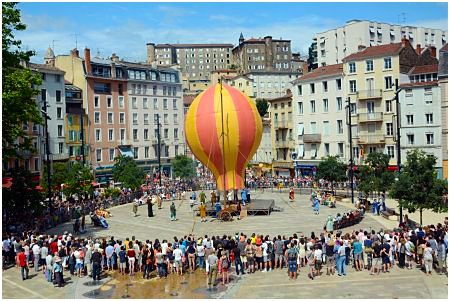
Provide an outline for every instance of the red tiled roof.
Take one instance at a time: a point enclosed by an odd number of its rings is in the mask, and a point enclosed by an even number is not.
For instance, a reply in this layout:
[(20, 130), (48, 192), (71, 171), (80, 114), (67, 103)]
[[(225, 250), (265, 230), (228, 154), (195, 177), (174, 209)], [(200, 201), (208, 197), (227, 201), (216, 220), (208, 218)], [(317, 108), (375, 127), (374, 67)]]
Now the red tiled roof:
[(410, 75), (421, 74), (437, 73), (438, 71), (438, 64), (433, 64), (435, 65), (430, 65), (418, 66), (414, 67), (409, 73)]
[(169, 47), (188, 48), (201, 48), (220, 47), (222, 48), (231, 47), (229, 48), (233, 47), (233, 44), (170, 44), (166, 43), (168, 44), (158, 44), (154, 47), (159, 48)]
[(432, 86), (438, 85), (438, 81), (430, 81), (426, 82), (421, 82), (409, 83), (401, 84), (400, 87), (402, 88), (415, 87)]
[(398, 54), (402, 48), (402, 43), (400, 42), (401, 43), (396, 43), (376, 46), (368, 47), (361, 51), (351, 54), (343, 59), (343, 62), (345, 62), (357, 60), (374, 57), (393, 55)]
[(323, 66), (313, 70), (310, 72), (300, 77), (296, 80), (300, 82), (307, 81), (318, 78), (329, 76), (342, 74), (343, 72), (343, 64), (341, 63), (342, 64), (338, 64)]

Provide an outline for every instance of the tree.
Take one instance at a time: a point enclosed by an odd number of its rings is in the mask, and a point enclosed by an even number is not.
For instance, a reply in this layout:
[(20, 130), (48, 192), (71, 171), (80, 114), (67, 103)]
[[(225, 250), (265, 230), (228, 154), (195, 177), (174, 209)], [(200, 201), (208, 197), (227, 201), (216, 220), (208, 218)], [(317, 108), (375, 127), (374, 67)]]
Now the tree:
[(124, 187), (133, 189), (134, 190), (140, 187), (144, 183), (145, 179), (145, 173), (143, 169), (138, 166), (134, 159), (128, 156), (119, 155), (119, 156), (115, 158), (115, 163), (113, 169), (113, 178), (115, 182), (121, 182)]
[(447, 185), (446, 181), (437, 178), (437, 173), (435, 169), (436, 161), (436, 157), (421, 150), (408, 151), (407, 160), (398, 178), (394, 183), (390, 191), (390, 195), (394, 198), (398, 199), (399, 205), (405, 208), (412, 213), (419, 209), (420, 213), (420, 224), (422, 224), (422, 213), (424, 209), (428, 209), (434, 212), (448, 212), (447, 204), (444, 200), (444, 197), (447, 192)]
[[(53, 184), (52, 190), (56, 189), (57, 190), (61, 189), (61, 184), (65, 184), (71, 176), (69, 170), (69, 168), (68, 163), (58, 162), (53, 162), (53, 169), (51, 177), (52, 177), (52, 186)], [(48, 187), (47, 176), (47, 167), (45, 164), (43, 172), (43, 175), (41, 179), (41, 184), (40, 184), (44, 191), (47, 191)]]
[(264, 117), (268, 111), (269, 105), (266, 99), (258, 99), (256, 102), (256, 106), (261, 117)]
[(16, 7), (17, 3), (7, 2), (2, 3), (2, 131), (2, 140), (3, 162), (12, 157), (22, 158), (23, 151), (34, 151), (32, 144), (32, 140), (23, 129), (23, 125), (31, 122), (42, 125), (43, 121), (34, 98), (40, 91), (35, 88), (41, 84), (40, 76), (31, 72), (31, 70), (23, 68), (21, 62), (29, 62), (30, 58), (35, 53), (32, 51), (21, 51), (21, 41), (14, 38), (14, 31), (22, 31), (26, 29), (26, 25), (21, 22), (20, 12)]
[(94, 176), (91, 168), (87, 166), (83, 166), (83, 163), (76, 162), (71, 165), (67, 165), (68, 171), (68, 177), (63, 188), (63, 192), (68, 195), (76, 195), (80, 196), (84, 194), (93, 194), (93, 186)]
[(186, 178), (191, 177), (195, 175), (194, 168), (194, 164), (193, 160), (188, 157), (184, 155), (179, 155), (175, 157), (175, 158), (172, 162), (172, 167), (174, 171), (175, 177)]
[(339, 156), (330, 156), (320, 162), (317, 168), (317, 176), (319, 179), (323, 179), (327, 181), (331, 182), (332, 190), (334, 189), (334, 183), (339, 182), (345, 181), (347, 178), (346, 172), (347, 168), (346, 164), (339, 161)]
[(366, 161), (367, 165), (360, 168), (358, 189), (364, 192), (368, 195), (374, 191), (378, 196), (382, 193), (388, 191), (395, 177), (394, 173), (388, 170), (389, 162), (390, 158), (389, 155), (378, 152), (373, 152), (368, 155)]

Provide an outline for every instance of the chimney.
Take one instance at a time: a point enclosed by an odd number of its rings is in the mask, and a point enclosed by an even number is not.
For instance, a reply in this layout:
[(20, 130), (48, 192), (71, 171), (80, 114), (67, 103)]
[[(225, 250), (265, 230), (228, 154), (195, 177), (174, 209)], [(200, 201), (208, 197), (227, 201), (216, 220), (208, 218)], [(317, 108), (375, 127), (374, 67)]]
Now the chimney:
[(401, 41), (401, 42), (404, 48), (405, 47), (406, 47), (410, 45), (410, 43), (408, 39), (407, 40), (406, 36), (404, 36)]
[(358, 52), (362, 51), (366, 49), (366, 46), (364, 45), (358, 45)]
[(79, 50), (78, 52), (77, 48), (73, 48), (75, 49), (72, 49), (70, 53), (72, 57), (80, 58), (79, 57)]
[(421, 46), (422, 45), (418, 44), (416, 46), (416, 51), (417, 55), (420, 55), (421, 51), (422, 51)]
[(91, 69), (91, 65), (90, 50), (89, 48), (85, 48), (84, 51), (84, 56), (86, 68), (87, 75), (92, 75)]
[(111, 78), (116, 78), (116, 66), (114, 61), (112, 61), (111, 64)]
[(114, 62), (118, 62), (119, 60), (119, 58), (114, 52), (111, 56), (111, 60)]
[(151, 63), (156, 61), (155, 50), (155, 44), (153, 43), (147, 43), (147, 64), (151, 64)]
[(430, 55), (434, 58), (438, 58), (436, 56), (436, 47), (434, 46), (429, 46), (430, 51)]

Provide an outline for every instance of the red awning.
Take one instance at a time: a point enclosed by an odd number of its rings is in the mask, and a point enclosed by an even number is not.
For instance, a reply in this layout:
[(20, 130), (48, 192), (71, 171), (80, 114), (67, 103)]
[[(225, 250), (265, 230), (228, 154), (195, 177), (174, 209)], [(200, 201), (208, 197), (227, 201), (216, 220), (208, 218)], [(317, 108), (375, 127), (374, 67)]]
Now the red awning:
[(10, 188), (12, 186), (12, 182), (13, 178), (2, 178), (2, 188)]
[(392, 171), (398, 171), (398, 166), (388, 166), (387, 170)]
[(34, 188), (37, 190), (41, 191), (44, 189), (39, 185)]

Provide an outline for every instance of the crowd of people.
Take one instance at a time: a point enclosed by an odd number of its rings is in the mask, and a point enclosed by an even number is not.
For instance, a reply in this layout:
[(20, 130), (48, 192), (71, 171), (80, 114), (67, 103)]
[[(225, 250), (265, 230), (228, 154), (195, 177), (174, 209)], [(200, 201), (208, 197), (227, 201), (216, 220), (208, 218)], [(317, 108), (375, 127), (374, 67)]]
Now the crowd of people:
[(303, 268), (308, 278), (314, 279), (323, 275), (333, 275), (346, 276), (348, 268), (352, 267), (356, 271), (368, 270), (371, 275), (390, 272), (393, 268), (412, 269), (415, 265), (424, 270), (428, 276), (435, 266), (437, 272), (441, 274), (447, 272), (448, 232), (448, 219), (443, 224), (431, 225), (413, 230), (406, 227), (390, 230), (362, 230), (345, 233), (328, 227), (317, 236), (313, 231), (309, 236), (302, 234), (268, 236), (270, 235), (236, 233), (232, 235), (195, 237), (191, 235), (169, 239), (148, 239), (144, 241), (137, 240), (134, 236), (123, 240), (112, 237), (108, 239), (92, 238), (80, 238), (66, 232), (62, 235), (49, 235), (38, 232), (29, 232), (12, 236), (4, 235), (2, 246), (4, 265), (13, 264), (20, 268), (23, 281), (28, 278), (30, 265), (37, 272), (41, 272), (46, 280), (58, 286), (63, 286), (65, 273), (69, 272), (73, 276), (90, 277), (98, 281), (102, 272), (116, 270), (123, 275), (127, 274), (131, 277), (139, 276), (148, 279), (154, 270), (159, 278), (165, 278), (169, 274), (176, 274), (180, 275), (200, 269), (208, 275), (208, 288), (215, 285), (219, 273), (223, 285), (229, 281), (229, 273), (233, 267), (237, 275), (248, 273), (263, 272), (286, 268), (290, 279), (297, 279)]

